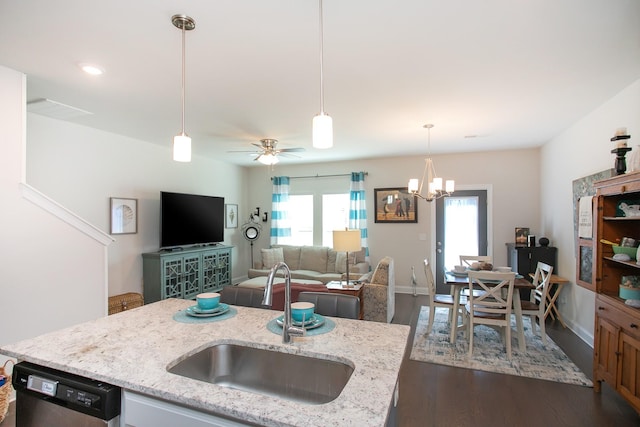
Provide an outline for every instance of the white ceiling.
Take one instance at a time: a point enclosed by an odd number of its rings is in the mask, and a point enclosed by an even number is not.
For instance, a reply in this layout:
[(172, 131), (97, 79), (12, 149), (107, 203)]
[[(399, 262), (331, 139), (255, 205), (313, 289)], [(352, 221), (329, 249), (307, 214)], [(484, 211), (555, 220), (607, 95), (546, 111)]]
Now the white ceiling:
[[(305, 147), (306, 151), (282, 162), (312, 162), (423, 154), (427, 151), (425, 123), (434, 123), (431, 147), (433, 154), (540, 146), (640, 77), (640, 0), (324, 0), (324, 41), (325, 111), (334, 118), (335, 148), (321, 151), (311, 148), (311, 118), (320, 111), (318, 0), (116, 0), (104, 1), (68, 0), (0, 0), (0, 64), (27, 73), (28, 100), (46, 98), (94, 113), (70, 121), (170, 147), (173, 135), (180, 132), (181, 32), (170, 23), (172, 14), (189, 14), (196, 22), (196, 29), (186, 35), (187, 80), (186, 131), (193, 139), (193, 152), (238, 164), (259, 165), (250, 155), (227, 151), (249, 149), (262, 138), (278, 138), (280, 148)], [(85, 76), (76, 64), (91, 61), (106, 69), (102, 77)], [(612, 132), (626, 123), (612, 123)]]

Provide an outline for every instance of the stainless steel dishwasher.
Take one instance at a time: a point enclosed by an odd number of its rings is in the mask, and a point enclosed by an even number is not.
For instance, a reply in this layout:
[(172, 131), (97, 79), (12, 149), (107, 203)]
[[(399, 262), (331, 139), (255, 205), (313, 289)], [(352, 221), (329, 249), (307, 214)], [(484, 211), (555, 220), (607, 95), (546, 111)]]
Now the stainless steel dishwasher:
[(14, 366), (13, 375), (13, 385), (16, 391), (16, 427), (90, 427), (99, 426), (115, 427), (119, 425), (121, 402), (121, 389), (116, 386), (45, 367), (22, 361)]

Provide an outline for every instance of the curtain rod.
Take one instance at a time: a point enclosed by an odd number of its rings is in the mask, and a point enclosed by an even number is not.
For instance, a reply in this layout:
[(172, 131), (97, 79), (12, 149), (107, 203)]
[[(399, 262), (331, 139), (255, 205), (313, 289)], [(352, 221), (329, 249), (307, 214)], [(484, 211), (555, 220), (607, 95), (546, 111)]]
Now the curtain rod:
[[(288, 178), (292, 179), (301, 179), (314, 178), (335, 177), (351, 176), (351, 173), (346, 173), (342, 174), (335, 174), (323, 175), (315, 174), (317, 175), (299, 176), (292, 176)], [(365, 176), (368, 176), (368, 172), (365, 171), (363, 172)], [(273, 181), (274, 177), (270, 177), (271, 181)]]

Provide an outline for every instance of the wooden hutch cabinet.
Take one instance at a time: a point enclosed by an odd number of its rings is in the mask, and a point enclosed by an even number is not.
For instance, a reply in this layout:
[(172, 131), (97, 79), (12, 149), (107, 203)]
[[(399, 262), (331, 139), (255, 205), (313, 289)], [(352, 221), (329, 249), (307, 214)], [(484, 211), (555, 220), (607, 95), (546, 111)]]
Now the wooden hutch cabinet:
[(640, 238), (640, 217), (623, 216), (619, 210), (619, 203), (640, 200), (640, 172), (633, 172), (593, 183), (596, 192), (594, 273), (596, 288), (594, 354), (594, 390), (599, 393), (602, 381), (606, 382), (623, 396), (636, 410), (640, 413), (640, 309), (625, 304), (625, 300), (619, 297), (619, 288), (622, 276), (640, 275), (640, 266), (635, 259), (628, 261), (618, 261), (613, 259), (613, 251), (611, 246), (600, 242), (602, 238), (616, 243), (623, 237)]

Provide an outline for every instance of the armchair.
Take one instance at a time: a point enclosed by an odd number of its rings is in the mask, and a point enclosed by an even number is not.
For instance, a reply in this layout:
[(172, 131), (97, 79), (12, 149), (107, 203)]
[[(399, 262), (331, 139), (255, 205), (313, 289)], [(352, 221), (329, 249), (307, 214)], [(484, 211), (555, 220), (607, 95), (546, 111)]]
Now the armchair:
[(393, 258), (386, 256), (378, 264), (371, 277), (370, 283), (365, 283), (363, 289), (364, 309), (364, 320), (390, 323), (393, 318), (395, 310), (395, 285), (394, 262)]

